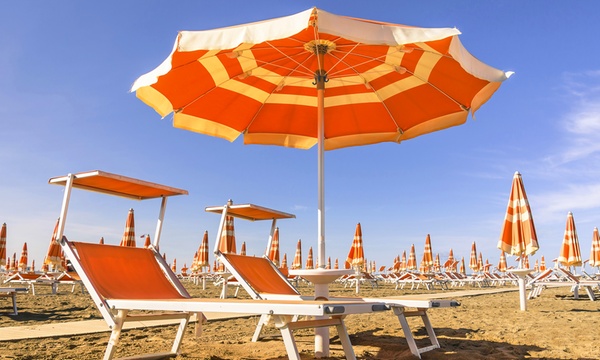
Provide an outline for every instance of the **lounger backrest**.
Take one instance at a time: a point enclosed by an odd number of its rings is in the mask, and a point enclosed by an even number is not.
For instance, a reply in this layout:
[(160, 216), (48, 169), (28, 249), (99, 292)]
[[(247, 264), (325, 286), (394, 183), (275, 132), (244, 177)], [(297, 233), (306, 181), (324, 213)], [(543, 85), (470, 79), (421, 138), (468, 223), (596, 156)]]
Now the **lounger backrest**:
[(224, 262), (227, 267), (233, 267), (229, 269), (239, 281), (241, 280), (245, 282), (255, 291), (257, 295), (262, 294), (293, 295), (299, 295), (299, 292), (290, 284), (273, 264), (266, 258), (229, 254), (219, 254), (220, 257), (224, 258)]
[(174, 299), (187, 297), (180, 293), (167, 276), (165, 272), (158, 263), (153, 249), (139, 248), (77, 242), (71, 242), (77, 253), (79, 262), (85, 274), (100, 296), (106, 299)]

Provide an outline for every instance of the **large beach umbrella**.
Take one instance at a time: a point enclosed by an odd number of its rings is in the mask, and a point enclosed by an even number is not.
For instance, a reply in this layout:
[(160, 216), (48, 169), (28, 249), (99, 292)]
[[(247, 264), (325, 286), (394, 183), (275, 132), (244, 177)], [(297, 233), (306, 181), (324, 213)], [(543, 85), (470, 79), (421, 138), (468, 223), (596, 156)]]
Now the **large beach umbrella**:
[(359, 222), (356, 226), (353, 241), (349, 252), (346, 261), (350, 266), (358, 271), (362, 270), (365, 263), (364, 252), (362, 237), (362, 230)]
[(416, 253), (414, 244), (412, 244), (407, 263), (406, 264), (406, 269), (409, 270), (416, 270), (417, 268), (416, 257)]
[(469, 268), (475, 272), (477, 272), (479, 268), (478, 264), (477, 263), (477, 256), (476, 243), (474, 242), (473, 241), (470, 255)]
[(0, 229), (0, 266), (4, 266), (6, 270), (10, 266), (6, 260), (7, 258), (6, 242), (7, 232), (7, 228), (6, 223), (3, 223), (1, 228)]
[(56, 238), (58, 233), (59, 219), (57, 219), (46, 255), (44, 262), (45, 265), (50, 266), (54, 269), (60, 268), (61, 263), (61, 259), (62, 249), (59, 243), (59, 239)]
[(582, 261), (580, 248), (577, 233), (573, 216), (572, 212), (569, 212), (567, 216), (566, 226), (564, 234), (563, 240), (558, 259), (558, 263), (568, 268), (582, 265)]
[(593, 231), (592, 244), (589, 261), (589, 265), (592, 267), (596, 267), (600, 268), (600, 238), (599, 233), (597, 227), (595, 227)]
[(23, 272), (25, 272), (27, 268), (28, 260), (28, 254), (27, 243), (25, 242), (22, 249), (21, 255), (19, 259), (18, 265), (18, 269)]
[(302, 249), (301, 240), (299, 239), (297, 243), (294, 259), (292, 264), (291, 269), (301, 269), (302, 267)]
[(236, 254), (236, 242), (234, 228), (234, 218), (231, 216), (226, 216), (226, 218), (223, 231), (222, 231), (218, 249), (222, 253), (231, 253)]
[(424, 251), (422, 263), (422, 266), (425, 270), (425, 272), (428, 272), (434, 264), (433, 254), (432, 249), (430, 236), (431, 235), (427, 234), (424, 247)]
[(280, 264), (280, 256), (279, 235), (279, 229), (277, 226), (274, 231), (273, 235), (268, 254), (269, 259), (277, 266), (281, 265)]
[(120, 246), (132, 247), (136, 247), (135, 234), (135, 230), (134, 211), (133, 209), (129, 209), (124, 232), (120, 244)]
[[(507, 253), (513, 255), (518, 256), (522, 259), (527, 255), (533, 255), (539, 248), (533, 217), (522, 180), (521, 174), (517, 171), (514, 175), (506, 213), (500, 237), (498, 244), (498, 248)], [(523, 263), (521, 263), (521, 268), (523, 268)]]
[(420, 28), (335, 15), (315, 7), (291, 16), (225, 28), (201, 31), (180, 31), (171, 54), (154, 70), (137, 79), (131, 89), (136, 96), (163, 116), (173, 113), (173, 126), (233, 141), (243, 133), (245, 144), (265, 144), (307, 149), (317, 144), (318, 150), (318, 264), (325, 265), (324, 198), (324, 150), (386, 142), (400, 142), (425, 134), (462, 124), (484, 104), (510, 75), (480, 62), (461, 45), (456, 28)]

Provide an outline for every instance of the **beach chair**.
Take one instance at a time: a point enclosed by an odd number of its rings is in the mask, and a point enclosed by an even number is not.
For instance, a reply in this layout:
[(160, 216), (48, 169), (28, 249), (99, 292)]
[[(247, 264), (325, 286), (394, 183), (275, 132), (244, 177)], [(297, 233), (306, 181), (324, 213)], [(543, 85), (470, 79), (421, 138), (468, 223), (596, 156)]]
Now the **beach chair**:
[[(400, 297), (366, 298), (330, 297), (328, 301), (355, 301), (382, 302), (392, 309), (400, 323), (405, 337), (411, 351), (416, 357), (420, 358), (422, 353), (439, 348), (440, 345), (427, 313), (428, 309), (435, 308), (459, 306), (460, 304), (453, 300), (436, 300), (421, 298), (417, 296)], [(253, 299), (298, 299), (309, 300), (314, 298), (308, 296), (302, 296), (295, 287), (291, 285), (284, 274), (266, 257), (251, 257), (217, 252), (216, 255), (229, 271), (236, 277), (243, 287)], [(431, 345), (420, 348), (417, 345), (407, 319), (411, 317), (420, 317), (426, 329)], [(261, 331), (268, 322), (270, 318), (268, 314), (264, 314), (259, 321), (252, 340), (257, 341), (260, 337)], [(411, 312), (406, 308), (417, 308)]]
[(14, 316), (18, 315), (17, 300), (17, 293), (22, 292), (26, 292), (29, 290), (26, 288), (4, 287), (0, 287), (0, 297), (6, 297), (7, 299), (9, 296), (12, 300), (12, 306), (13, 312), (8, 314), (9, 315)]
[(568, 270), (561, 268), (550, 268), (540, 273), (527, 283), (531, 288), (528, 298), (531, 299), (540, 296), (542, 291), (547, 287), (569, 287), (573, 293), (575, 299), (579, 299), (579, 288), (583, 288), (591, 301), (595, 301), (596, 298), (592, 288), (600, 286), (600, 281), (581, 279)]
[(57, 290), (57, 281), (53, 278), (42, 274), (30, 272), (17, 272), (12, 274), (11, 274), (4, 280), (4, 284), (14, 284), (27, 285), (27, 288), (31, 290), (32, 295), (36, 295), (35, 285), (51, 286), (51, 294), (56, 294)]
[[(63, 236), (61, 246), (77, 271), (100, 312), (112, 331), (108, 343), (104, 359), (113, 359), (124, 323), (132, 321), (157, 320), (179, 320), (178, 329), (170, 351), (157, 354), (143, 355), (147, 358), (174, 357), (178, 354), (186, 327), (191, 318), (195, 313), (197, 320), (196, 334), (199, 335), (204, 317), (203, 312), (271, 315), (280, 331), (289, 358), (299, 360), (300, 356), (292, 332), (297, 329), (336, 326), (347, 359), (356, 359), (342, 318), (349, 314), (388, 310), (384, 303), (361, 301), (338, 301), (334, 302), (297, 300), (264, 301), (229, 299), (201, 299), (191, 298), (177, 277), (172, 271), (161, 255), (152, 248), (137, 248), (77, 242), (70, 242)], [(297, 315), (325, 317), (319, 320), (292, 322), (292, 318)]]

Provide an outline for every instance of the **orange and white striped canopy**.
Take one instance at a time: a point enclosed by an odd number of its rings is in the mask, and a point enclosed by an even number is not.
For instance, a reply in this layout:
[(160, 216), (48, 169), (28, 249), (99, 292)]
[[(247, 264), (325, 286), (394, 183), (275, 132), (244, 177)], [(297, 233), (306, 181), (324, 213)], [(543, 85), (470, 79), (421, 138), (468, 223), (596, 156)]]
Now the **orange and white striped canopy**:
[(595, 227), (593, 231), (592, 242), (591, 251), (589, 261), (589, 265), (592, 267), (600, 267), (600, 238), (599, 233), (597, 228)]
[(7, 227), (6, 223), (3, 223), (1, 228), (0, 229), (0, 266), (5, 266), (5, 268), (9, 268), (9, 265), (6, 260), (7, 260), (6, 240), (7, 236)]
[(569, 212), (567, 216), (566, 226), (564, 234), (563, 240), (558, 259), (557, 258), (558, 263), (566, 267), (577, 266), (582, 266), (582, 261), (580, 248), (576, 229), (574, 219), (572, 212)]
[(482, 271), (484, 270), (484, 266), (482, 254), (481, 252), (478, 253), (477, 264), (477, 270), (475, 271)]
[(59, 243), (59, 239), (56, 239), (58, 233), (59, 219), (57, 219), (46, 255), (44, 262), (45, 265), (51, 266), (55, 269), (61, 265), (61, 254), (62, 250)]
[(433, 271), (436, 272), (440, 272), (441, 270), (441, 263), (439, 253), (437, 253), (435, 258), (434, 260), (433, 267)]
[(236, 247), (236, 243), (234, 227), (234, 217), (227, 215), (225, 220), (224, 227), (223, 231), (222, 231), (220, 239), (218, 248), (221, 253), (231, 253), (235, 254), (237, 252)]
[(409, 254), (408, 260), (406, 264), (406, 269), (409, 270), (417, 270), (416, 253), (414, 244), (412, 244), (411, 247)]
[(539, 248), (533, 217), (528, 201), (520, 172), (515, 172), (513, 179), (511, 191), (503, 226), (498, 244), (498, 248), (509, 254), (518, 256), (525, 255), (533, 255)]
[(294, 259), (292, 264), (291, 269), (301, 269), (302, 267), (302, 250), (301, 239), (299, 239), (297, 243)]
[(124, 233), (119, 246), (136, 247), (135, 233), (134, 210), (130, 208), (127, 218)]
[(282, 269), (286, 269), (288, 268), (287, 259), (287, 254), (285, 253), (284, 252), (280, 267)]
[(310, 247), (308, 253), (306, 262), (305, 269), (313, 269), (314, 267), (313, 252), (312, 247)]
[(131, 89), (136, 96), (163, 116), (174, 113), (173, 126), (233, 141), (242, 133), (245, 143), (278, 145), (305, 149), (317, 144), (317, 93), (315, 83), (322, 79), (327, 88), (324, 99), (325, 125), (325, 149), (332, 149), (384, 142), (397, 142), (464, 123), (469, 113), (477, 111), (510, 75), (480, 62), (465, 49), (458, 38), (460, 32), (454, 28), (422, 28), (340, 16), (313, 7), (297, 14), (270, 20), (212, 30), (179, 32), (171, 54), (155, 69), (137, 79)]
[(271, 261), (277, 266), (281, 265), (280, 264), (280, 256), (279, 235), (279, 229), (280, 228), (276, 227), (273, 234), (269, 250), (268, 256)]
[(402, 256), (399, 260), (399, 264), (398, 269), (399, 271), (403, 272), (407, 270), (407, 259), (406, 250), (403, 250)]
[(479, 271), (479, 267), (477, 263), (477, 256), (476, 243), (474, 242), (473, 241), (470, 255), (469, 268), (472, 270), (476, 272)]
[(20, 258), (19, 257), (18, 268), (19, 270), (24, 272), (27, 270), (28, 258), (28, 254), (27, 243), (25, 242), (23, 246)]
[(346, 261), (353, 268), (359, 269), (359, 270), (363, 269), (365, 263), (364, 252), (362, 237), (362, 230), (359, 222), (356, 226), (353, 241), (349, 252)]

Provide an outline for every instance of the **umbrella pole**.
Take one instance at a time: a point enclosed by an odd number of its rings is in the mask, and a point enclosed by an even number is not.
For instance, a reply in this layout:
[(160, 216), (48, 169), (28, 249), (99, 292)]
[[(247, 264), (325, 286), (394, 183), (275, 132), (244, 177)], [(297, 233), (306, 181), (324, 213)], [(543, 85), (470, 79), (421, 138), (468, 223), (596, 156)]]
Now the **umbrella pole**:
[(319, 77), (317, 81), (318, 105), (318, 117), (317, 115), (318, 127), (318, 243), (317, 250), (318, 268), (325, 268), (325, 236), (324, 191), (324, 78)]

